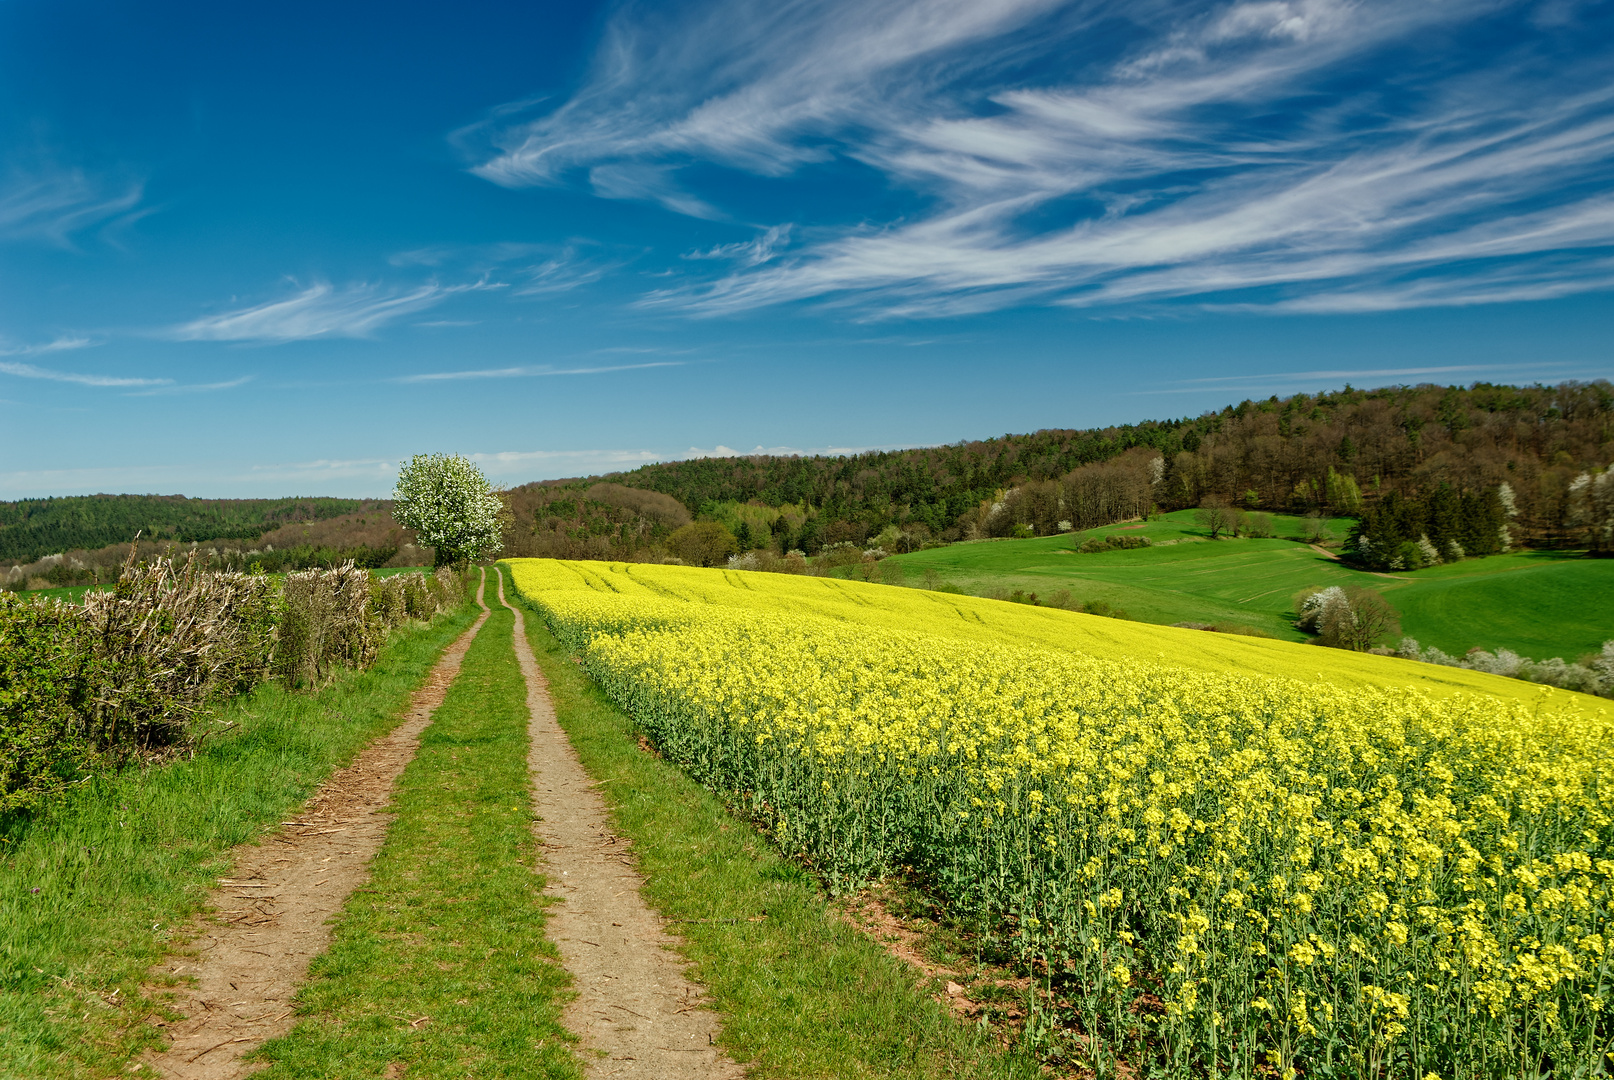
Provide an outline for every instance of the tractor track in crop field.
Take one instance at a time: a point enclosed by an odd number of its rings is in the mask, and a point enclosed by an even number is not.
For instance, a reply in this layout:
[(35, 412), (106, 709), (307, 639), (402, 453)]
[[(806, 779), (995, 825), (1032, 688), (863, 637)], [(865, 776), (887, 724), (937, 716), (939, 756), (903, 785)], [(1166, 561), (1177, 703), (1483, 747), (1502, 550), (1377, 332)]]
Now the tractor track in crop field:
[(286, 1033), (294, 1022), (294, 995), (305, 978), (311, 959), (325, 951), (331, 936), (330, 920), (368, 878), (370, 862), (382, 845), (390, 823), (389, 807), (395, 782), (414, 757), (420, 738), (455, 678), (468, 648), (490, 613), (483, 600), (485, 574), (476, 594), (483, 611), (474, 624), (446, 649), (414, 696), (401, 724), (363, 750), (351, 765), (334, 773), (301, 810), (262, 843), (241, 845), (234, 853), (232, 876), (223, 880), (206, 904), (211, 913), (192, 923), (188, 950), (156, 969), (163, 975), (182, 978), (173, 1007), (183, 1018), (166, 1025), (171, 1041), (166, 1051), (147, 1055), (137, 1069), (152, 1069), (171, 1080), (231, 1080), (254, 1070), (241, 1056), (267, 1040)]
[(560, 901), (549, 909), (547, 931), (573, 976), (577, 996), (567, 1007), (562, 1022), (581, 1037), (583, 1065), (592, 1078), (716, 1078), (738, 1080), (745, 1072), (714, 1045), (719, 1018), (704, 1005), (704, 991), (684, 975), (683, 963), (668, 947), (677, 943), (639, 893), (642, 880), (633, 865), (627, 839), (613, 834), (605, 802), (556, 719), (547, 684), (526, 637), (522, 610), (505, 602), (502, 574), (498, 598), (515, 612), (514, 643), (528, 692), (530, 750), (537, 837), (542, 847), (549, 894)]

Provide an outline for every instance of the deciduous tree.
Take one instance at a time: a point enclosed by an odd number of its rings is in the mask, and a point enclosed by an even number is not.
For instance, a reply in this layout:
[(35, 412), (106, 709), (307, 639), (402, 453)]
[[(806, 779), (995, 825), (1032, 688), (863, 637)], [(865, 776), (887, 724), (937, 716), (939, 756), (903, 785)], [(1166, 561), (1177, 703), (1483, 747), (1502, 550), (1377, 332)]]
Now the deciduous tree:
[(421, 544), (434, 548), (435, 565), (462, 568), (471, 561), (499, 552), (502, 547), (502, 533), (508, 514), (504, 501), (474, 463), (459, 455), (429, 454), (415, 456), (400, 471), (393, 495), (395, 520), (417, 532)]
[(687, 525), (675, 531), (668, 539), (668, 546), (676, 556), (686, 564), (705, 567), (720, 566), (725, 564), (729, 556), (736, 553), (739, 545), (736, 539), (728, 529), (718, 522), (705, 521)]
[(1234, 531), (1237, 521), (1236, 511), (1224, 500), (1217, 497), (1211, 497), (1204, 500), (1195, 514), (1196, 523), (1208, 531), (1212, 540), (1218, 539), (1222, 533)]
[(1399, 633), (1398, 613), (1377, 593), (1369, 589), (1332, 587), (1306, 590), (1297, 598), (1298, 628), (1317, 635), (1319, 644), (1356, 651), (1367, 651), (1383, 636)]
[(1595, 473), (1582, 473), (1570, 484), (1568, 492), (1570, 513), (1569, 522), (1586, 530), (1589, 550), (1595, 556), (1614, 556), (1614, 467)]

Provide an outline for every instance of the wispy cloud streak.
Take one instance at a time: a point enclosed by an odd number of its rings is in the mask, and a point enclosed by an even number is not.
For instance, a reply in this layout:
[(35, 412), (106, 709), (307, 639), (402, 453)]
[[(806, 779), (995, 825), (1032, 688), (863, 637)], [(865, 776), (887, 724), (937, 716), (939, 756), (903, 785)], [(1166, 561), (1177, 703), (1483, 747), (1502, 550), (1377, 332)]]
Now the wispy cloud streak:
[(144, 387), (165, 386), (173, 383), (172, 379), (114, 376), (67, 372), (38, 367), (32, 364), (0, 361), (0, 373), (25, 378), (70, 383), (94, 387)]
[[(165, 387), (173, 385), (172, 379), (106, 375), (68, 372), (20, 361), (0, 360), (0, 373), (16, 377), (105, 388)], [(33, 357), (61, 352), (74, 351), (98, 345), (98, 341), (79, 335), (65, 335), (41, 344), (9, 345), (0, 342), (0, 357), (13, 356)]]
[(246, 375), (227, 380), (208, 383), (186, 384), (177, 384), (159, 387), (152, 389), (137, 391), (128, 395), (136, 397), (151, 396), (160, 396), (218, 392), (238, 388), (255, 380), (254, 375)]
[(432, 283), (405, 290), (388, 289), (366, 284), (338, 289), (326, 283), (316, 283), (287, 298), (205, 317), (170, 328), (166, 335), (176, 340), (278, 343), (327, 337), (361, 338), (370, 336), (387, 324), (437, 305), (451, 295), (477, 286), (444, 286)]
[[(509, 242), (505, 243), (437, 246), (400, 252), (388, 260), (395, 266), (461, 267), (482, 277), (484, 287), (511, 287), (515, 295), (536, 296), (566, 292), (597, 281), (631, 261), (631, 255), (623, 252), (605, 252), (603, 245), (581, 241), (558, 245)], [(512, 278), (508, 283), (488, 284), (494, 276)]]
[(727, 272), (649, 294), (645, 304), (713, 314), (802, 300), (849, 305), (861, 316), (937, 316), (1037, 303), (1093, 307), (1183, 300), (1274, 310), (1336, 312), (1540, 299), (1614, 287), (1614, 105), (1608, 49), (1574, 47), (1609, 26), (1545, 26), (1504, 0), (1237, 0), (1212, 7), (1150, 0), (1122, 5), (1103, 0), (828, 0), (812, 4), (734, 0), (692, 9), (625, 8), (609, 28), (584, 87), (545, 116), (514, 122), (504, 113), (465, 137), (488, 147), (474, 171), (504, 186), (585, 183), (600, 197), (647, 199), (700, 218), (729, 216), (689, 165), (712, 164), (766, 178), (859, 162), (916, 197), (902, 218), (796, 232), (803, 242), (784, 254), (785, 225), (758, 241), (700, 253), (733, 260)]
[(57, 352), (76, 350), (100, 344), (97, 340), (77, 334), (59, 336), (48, 342), (25, 345), (12, 345), (0, 344), (0, 356), (33, 356)]
[(440, 382), (447, 381), (589, 375), (658, 368), (683, 366), (684, 361), (657, 361), (633, 364), (575, 367), (531, 366), (516, 366), (501, 368), (424, 373), (400, 377), (394, 381), (405, 383)]
[(143, 185), (137, 182), (118, 183), (94, 176), (82, 170), (48, 167), (30, 171), (15, 171), (0, 187), (0, 240), (29, 240), (72, 249), (74, 235), (96, 226), (112, 226), (136, 213), (143, 195)]

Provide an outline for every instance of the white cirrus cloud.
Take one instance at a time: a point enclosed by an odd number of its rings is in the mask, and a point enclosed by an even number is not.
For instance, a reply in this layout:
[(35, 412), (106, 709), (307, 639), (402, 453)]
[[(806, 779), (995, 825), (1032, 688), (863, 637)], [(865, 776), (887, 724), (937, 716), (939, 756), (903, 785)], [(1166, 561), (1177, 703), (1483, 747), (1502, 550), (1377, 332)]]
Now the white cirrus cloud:
[(0, 342), (0, 356), (32, 356), (64, 351), (76, 350), (96, 346), (103, 342), (80, 334), (63, 334), (47, 342), (35, 344), (14, 345)]
[(131, 388), (172, 386), (173, 379), (123, 376), (69, 372), (48, 368), (43, 368), (33, 364), (8, 361), (0, 361), (0, 373), (22, 378), (68, 383), (99, 388)]
[(393, 322), (435, 306), (452, 295), (487, 285), (443, 286), (434, 282), (407, 289), (394, 289), (363, 283), (338, 289), (327, 283), (315, 283), (287, 298), (207, 316), (169, 328), (165, 336), (178, 340), (278, 343), (323, 338), (366, 338)]
[[(105, 388), (170, 388), (175, 385), (173, 379), (69, 372), (21, 361), (0, 360), (0, 373), (15, 377)], [(34, 357), (62, 352), (75, 351), (100, 345), (101, 341), (78, 334), (65, 334), (46, 342), (34, 344), (11, 344), (0, 341), (0, 357), (12, 356)]]
[(96, 227), (113, 228), (143, 212), (138, 208), (143, 196), (142, 182), (110, 179), (76, 168), (46, 165), (31, 169), (16, 169), (0, 183), (0, 240), (40, 242), (59, 247), (73, 249), (75, 235)]
[(714, 246), (707, 250), (687, 253), (683, 258), (691, 260), (731, 260), (743, 267), (754, 267), (773, 260), (788, 243), (792, 224), (769, 227), (753, 240)]
[(407, 383), (542, 377), (591, 375), (627, 371), (683, 366), (685, 361), (656, 361), (631, 364), (566, 367), (539, 365), (422, 373), (399, 377), (393, 381)]
[(132, 392), (128, 396), (136, 397), (177, 395), (218, 392), (238, 388), (255, 380), (255, 375), (244, 375), (232, 379), (207, 383), (175, 384)]
[[(396, 267), (462, 268), (481, 277), (483, 288), (512, 288), (515, 295), (534, 296), (565, 292), (598, 281), (631, 262), (636, 253), (606, 250), (606, 246), (588, 241), (574, 241), (561, 244), (542, 244), (513, 242), (436, 246), (409, 250), (393, 255), (389, 261)], [(494, 276), (511, 278), (508, 282), (492, 282)]]
[(815, 3), (729, 0), (706, 5), (623, 6), (609, 25), (588, 76), (576, 92), (543, 115), (504, 109), (459, 139), (479, 153), (474, 172), (504, 186), (583, 184), (600, 197), (649, 200), (693, 217), (724, 218), (731, 177), (712, 184), (713, 168), (751, 175), (746, 217), (767, 197), (769, 179), (806, 173), (858, 192), (857, 165), (911, 199), (886, 219), (813, 225), (786, 199), (800, 242), (723, 245), (699, 255), (732, 260), (728, 270), (648, 294), (644, 304), (713, 315), (802, 300), (849, 307), (857, 318), (947, 316), (1035, 303), (1093, 308), (1193, 300), (1276, 311), (1344, 312), (1541, 299), (1614, 287), (1604, 264), (1614, 248), (1614, 89), (1605, 32), (1613, 21), (1589, 7), (1543, 21), (1508, 0), (1235, 0), (1209, 5), (1147, 0), (824, 0)]

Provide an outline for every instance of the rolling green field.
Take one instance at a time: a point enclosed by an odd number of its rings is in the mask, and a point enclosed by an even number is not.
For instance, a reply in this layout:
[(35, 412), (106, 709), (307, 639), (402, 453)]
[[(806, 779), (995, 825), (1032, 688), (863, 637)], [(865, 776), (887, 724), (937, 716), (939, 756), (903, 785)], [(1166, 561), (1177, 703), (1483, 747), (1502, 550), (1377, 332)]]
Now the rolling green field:
[[(923, 584), (930, 570), (942, 582), (979, 595), (1018, 590), (1045, 598), (1063, 588), (1079, 603), (1103, 601), (1144, 622), (1237, 623), (1290, 641), (1306, 639), (1293, 625), (1293, 596), (1306, 587), (1336, 585), (1374, 588), (1401, 612), (1403, 632), (1456, 655), (1474, 647), (1507, 648), (1539, 660), (1558, 655), (1569, 660), (1597, 649), (1614, 631), (1614, 562), (1584, 559), (1576, 553), (1518, 552), (1390, 576), (1354, 570), (1296, 539), (1209, 539), (1190, 511), (1178, 511), (1152, 521), (1054, 537), (967, 543), (891, 557), (903, 568), (908, 585)], [(1080, 555), (1073, 550), (1084, 538), (1115, 534), (1148, 536), (1154, 547)], [(1272, 515), (1278, 536), (1299, 537), (1301, 519)], [(1327, 523), (1334, 537), (1343, 537), (1351, 522), (1338, 518)]]

